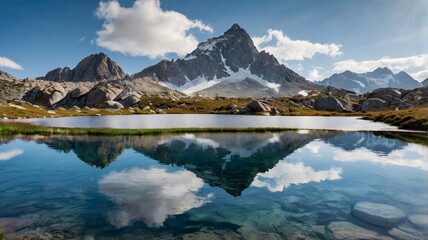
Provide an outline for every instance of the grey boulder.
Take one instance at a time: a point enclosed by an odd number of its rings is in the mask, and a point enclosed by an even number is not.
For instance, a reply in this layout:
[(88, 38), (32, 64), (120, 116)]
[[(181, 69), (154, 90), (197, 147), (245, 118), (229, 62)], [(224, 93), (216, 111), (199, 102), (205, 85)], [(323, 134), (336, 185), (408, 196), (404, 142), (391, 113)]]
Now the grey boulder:
[(354, 206), (351, 212), (353, 216), (361, 220), (374, 225), (390, 228), (395, 226), (402, 222), (406, 217), (405, 213), (401, 210), (393, 206), (385, 204), (374, 203), (370, 202), (366, 202), (357, 202)]
[(125, 107), (121, 104), (121, 103), (113, 101), (107, 101), (99, 103), (98, 103), (94, 105), (94, 107), (104, 109), (121, 109)]
[(261, 101), (254, 100), (247, 104), (247, 108), (248, 108), (253, 112), (270, 112), (272, 107), (266, 103), (265, 103)]
[(326, 97), (322, 98), (319, 98), (315, 100), (314, 104), (314, 108), (317, 110), (333, 111), (340, 112), (347, 112), (352, 111), (351, 106), (343, 101), (343, 102), (334, 97)]
[(389, 108), (389, 107), (388, 103), (381, 99), (377, 98), (370, 98), (363, 102), (361, 109), (363, 112), (372, 111), (377, 111), (388, 110)]
[(89, 106), (93, 106), (99, 103), (105, 102), (108, 101), (113, 101), (122, 91), (120, 88), (115, 86), (111, 84), (98, 84), (88, 92), (86, 100), (86, 105)]

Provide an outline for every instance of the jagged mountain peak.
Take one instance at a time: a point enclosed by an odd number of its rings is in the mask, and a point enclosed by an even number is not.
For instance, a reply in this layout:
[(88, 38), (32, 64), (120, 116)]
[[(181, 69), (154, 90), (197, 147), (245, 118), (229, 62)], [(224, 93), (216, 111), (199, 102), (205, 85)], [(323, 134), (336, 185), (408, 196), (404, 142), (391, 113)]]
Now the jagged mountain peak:
[(385, 67), (379, 67), (372, 72), (372, 73), (378, 75), (389, 75), (387, 74), (393, 75), (393, 73), (389, 68)]
[(234, 24), (223, 34), (228, 35), (233, 35), (242, 33), (246, 33), (246, 31), (242, 28), (236, 23)]
[[(264, 51), (259, 52), (248, 33), (237, 24), (233, 24), (224, 34), (200, 43), (195, 50), (188, 54), (182, 59), (175, 61), (162, 61), (157, 64), (147, 68), (133, 76), (135, 78), (146, 76), (155, 77), (161, 82), (171, 88), (182, 91), (188, 94), (192, 94), (197, 92), (207, 96), (214, 96), (216, 95), (230, 97), (242, 96), (255, 97), (267, 97), (293, 95), (302, 90), (317, 89), (316, 85), (308, 81), (283, 65), (282, 66), (274, 56)], [(232, 91), (222, 91), (222, 89), (231, 88), (232, 86), (237, 89)], [(238, 94), (229, 94), (237, 91), (241, 92)], [(251, 87), (247, 87), (249, 82), (251, 82)], [(261, 95), (258, 93), (265, 93)], [(251, 91), (256, 88), (257, 90)]]
[(122, 79), (126, 77), (125, 73), (116, 62), (103, 52), (92, 54), (86, 57), (79, 62), (73, 70), (67, 67), (55, 69), (49, 72), (43, 77), (39, 78), (50, 81), (61, 81), (84, 82), (94, 81), (109, 80), (118, 80)]

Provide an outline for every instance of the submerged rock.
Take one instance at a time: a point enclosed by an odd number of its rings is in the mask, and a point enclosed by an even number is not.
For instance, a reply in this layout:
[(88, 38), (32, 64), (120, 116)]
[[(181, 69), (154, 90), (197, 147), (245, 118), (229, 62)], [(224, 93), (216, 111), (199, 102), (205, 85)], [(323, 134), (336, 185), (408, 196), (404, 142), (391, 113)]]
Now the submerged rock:
[(412, 215), (408, 216), (408, 218), (409, 222), (415, 226), (415, 227), (423, 229), (427, 229), (428, 231), (428, 215), (414, 214), (416, 215)]
[(374, 231), (369, 230), (358, 226), (352, 223), (344, 221), (337, 222), (332, 222), (326, 226), (325, 233), (327, 239), (342, 240), (363, 240), (376, 239), (380, 240), (387, 239), (393, 239), (387, 236), (383, 236)]
[(393, 227), (397, 225), (403, 221), (406, 217), (405, 213), (401, 210), (393, 206), (385, 204), (381, 204), (369, 202), (357, 202), (354, 206), (351, 213), (357, 218), (368, 223), (383, 227)]
[(387, 232), (395, 239), (402, 240), (423, 240), (423, 238), (419, 236), (404, 231), (396, 228), (394, 228)]

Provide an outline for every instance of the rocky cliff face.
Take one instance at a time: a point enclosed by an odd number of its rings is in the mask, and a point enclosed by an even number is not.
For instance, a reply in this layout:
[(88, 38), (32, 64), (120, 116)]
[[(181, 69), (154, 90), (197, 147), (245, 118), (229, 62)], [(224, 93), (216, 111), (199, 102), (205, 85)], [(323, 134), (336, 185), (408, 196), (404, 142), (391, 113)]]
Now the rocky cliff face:
[(344, 72), (339, 74), (334, 74), (330, 77), (325, 79), (318, 84), (326, 86), (331, 86), (348, 90), (358, 93), (367, 93), (379, 88), (385, 88), (392, 87), (390, 88), (412, 89), (417, 88), (423, 86), (404, 71), (394, 74), (390, 69), (386, 68), (379, 68), (371, 72), (369, 72), (360, 74), (349, 71)]
[(199, 44), (197, 48), (182, 59), (169, 61), (165, 60), (134, 75), (135, 78), (146, 76), (156, 77), (159, 81), (168, 86), (188, 94), (199, 94), (211, 96), (216, 95), (230, 97), (244, 96), (251, 97), (268, 97), (292, 95), (303, 89), (307, 90), (320, 88), (318, 86), (306, 80), (285, 66), (280, 64), (275, 57), (265, 52), (259, 52), (247, 32), (237, 24), (235, 24), (222, 35), (208, 40)]
[(38, 78), (50, 81), (63, 82), (67, 81), (74, 82), (88, 82), (92, 81), (113, 80), (120, 80), (125, 78), (126, 76), (125, 72), (120, 68), (120, 66), (104, 53), (100, 53), (96, 54), (93, 54), (85, 58), (79, 62), (77, 66), (73, 69), (66, 67), (62, 68), (58, 68), (47, 73), (44, 77)]

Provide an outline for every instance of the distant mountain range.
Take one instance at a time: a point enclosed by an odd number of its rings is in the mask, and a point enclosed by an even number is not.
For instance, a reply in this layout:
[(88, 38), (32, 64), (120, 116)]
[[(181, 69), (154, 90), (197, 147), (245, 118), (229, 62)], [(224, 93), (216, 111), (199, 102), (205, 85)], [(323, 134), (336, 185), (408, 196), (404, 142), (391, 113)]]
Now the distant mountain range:
[(403, 71), (395, 74), (389, 69), (385, 67), (386, 68), (378, 68), (372, 72), (362, 73), (363, 74), (355, 73), (350, 71), (346, 71), (338, 74), (335, 74), (317, 83), (324, 86), (331, 86), (348, 90), (361, 94), (362, 93), (367, 93), (379, 88), (391, 88), (412, 89), (422, 87), (422, 84)]
[[(196, 49), (183, 58), (175, 60), (163, 60), (131, 76), (127, 75), (118, 64), (104, 53), (93, 54), (83, 59), (72, 69), (68, 67), (54, 69), (43, 76), (36, 79), (59, 82), (87, 82), (131, 80), (141, 78), (150, 79), (162, 86), (188, 94), (194, 94), (212, 97), (216, 96), (233, 97), (272, 97), (296, 95), (300, 90), (321, 90), (325, 85), (344, 89), (360, 94), (370, 92), (379, 88), (391, 88), (412, 89), (428, 85), (428, 79), (420, 83), (404, 71), (394, 74), (389, 68), (378, 68), (372, 72), (358, 73), (347, 71), (333, 75), (317, 83), (310, 82), (284, 65), (279, 63), (274, 56), (264, 51), (259, 52), (248, 33), (237, 24), (235, 24), (222, 35), (208, 40), (199, 44)], [(17, 78), (0, 70), (0, 79), (12, 80)]]

